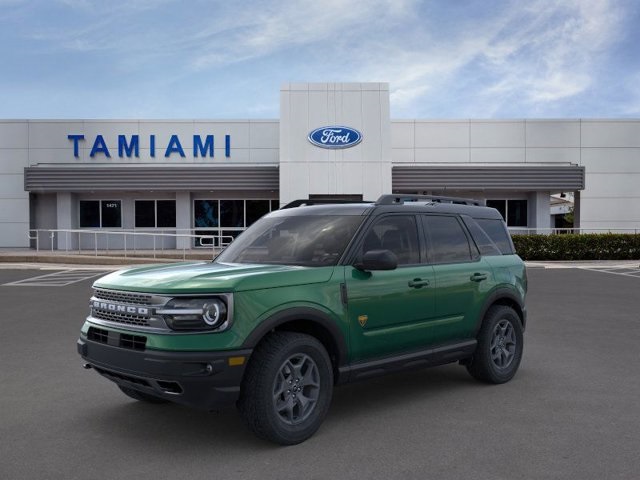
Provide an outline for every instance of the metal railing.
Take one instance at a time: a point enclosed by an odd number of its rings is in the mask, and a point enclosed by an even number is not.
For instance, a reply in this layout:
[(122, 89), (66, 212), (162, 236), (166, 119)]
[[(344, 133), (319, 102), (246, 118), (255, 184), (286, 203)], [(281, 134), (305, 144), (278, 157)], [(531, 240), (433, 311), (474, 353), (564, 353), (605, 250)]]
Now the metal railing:
[(45, 251), (58, 252), (76, 252), (80, 254), (92, 251), (95, 256), (102, 254), (117, 253), (126, 256), (152, 252), (153, 258), (157, 258), (158, 253), (182, 251), (182, 257), (186, 260), (186, 252), (194, 247), (204, 251), (211, 250), (212, 258), (234, 240), (234, 236), (224, 233), (219, 229), (206, 229), (201, 228), (184, 230), (180, 229), (144, 231), (138, 230), (131, 230), (61, 229), (31, 229), (28, 234), (28, 238), (37, 252)]
[(640, 233), (640, 228), (563, 228), (513, 227), (508, 227), (509, 232), (513, 235), (514, 234), (579, 234), (597, 233), (602, 234), (609, 233), (624, 234), (636, 234)]

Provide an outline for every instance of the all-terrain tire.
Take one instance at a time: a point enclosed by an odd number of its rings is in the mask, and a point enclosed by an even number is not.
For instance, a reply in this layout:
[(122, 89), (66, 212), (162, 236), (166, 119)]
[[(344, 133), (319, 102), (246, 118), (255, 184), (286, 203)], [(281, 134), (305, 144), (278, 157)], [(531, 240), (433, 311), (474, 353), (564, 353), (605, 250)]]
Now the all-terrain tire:
[(119, 389), (126, 395), (131, 398), (139, 401), (156, 404), (168, 403), (168, 400), (158, 397), (142, 392), (126, 387), (118, 385)]
[(248, 426), (256, 435), (266, 440), (283, 445), (292, 445), (302, 442), (312, 436), (319, 428), (329, 409), (333, 390), (333, 371), (331, 361), (324, 346), (315, 338), (309, 335), (295, 332), (274, 332), (264, 339), (256, 348), (252, 355), (243, 379), (238, 406), (240, 412)]
[(496, 305), (490, 308), (486, 314), (477, 337), (478, 344), (474, 355), (466, 366), (468, 371), (474, 378), (489, 383), (500, 384), (511, 380), (516, 373), (520, 364), (523, 352), (523, 334), (521, 321), (517, 313), (510, 306)]

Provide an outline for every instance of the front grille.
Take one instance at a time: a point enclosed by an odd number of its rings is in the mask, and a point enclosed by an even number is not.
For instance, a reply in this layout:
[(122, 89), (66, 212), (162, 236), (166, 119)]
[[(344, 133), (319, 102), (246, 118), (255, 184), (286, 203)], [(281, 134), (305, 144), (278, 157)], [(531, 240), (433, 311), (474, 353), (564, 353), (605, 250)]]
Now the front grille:
[(92, 315), (95, 318), (129, 325), (144, 326), (150, 326), (149, 317), (140, 315), (117, 312), (113, 312), (94, 308)]
[(120, 347), (129, 349), (138, 350), (145, 350), (146, 344), (146, 337), (142, 336), (133, 335), (125, 334), (120, 334)]
[(108, 343), (108, 337), (109, 333), (107, 330), (101, 329), (94, 327), (90, 327), (87, 334), (87, 339), (100, 343), (104, 343), (104, 344)]
[(95, 298), (108, 301), (130, 304), (137, 305), (148, 305), (152, 304), (152, 295), (139, 293), (126, 292), (122, 292), (110, 290), (106, 290), (97, 288), (94, 294)]

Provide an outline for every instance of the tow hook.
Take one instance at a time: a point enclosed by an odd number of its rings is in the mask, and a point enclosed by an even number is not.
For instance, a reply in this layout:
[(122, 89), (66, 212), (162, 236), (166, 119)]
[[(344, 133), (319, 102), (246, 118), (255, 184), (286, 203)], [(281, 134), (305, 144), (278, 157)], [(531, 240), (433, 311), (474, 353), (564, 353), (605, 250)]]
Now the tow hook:
[(85, 369), (91, 369), (92, 367), (93, 366), (87, 363), (85, 363), (81, 366)]

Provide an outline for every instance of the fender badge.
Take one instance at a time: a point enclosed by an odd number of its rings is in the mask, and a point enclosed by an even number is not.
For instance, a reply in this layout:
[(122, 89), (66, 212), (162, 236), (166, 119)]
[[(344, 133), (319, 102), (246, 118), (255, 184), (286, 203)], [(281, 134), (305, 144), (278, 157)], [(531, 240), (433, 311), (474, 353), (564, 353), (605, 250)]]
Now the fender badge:
[(368, 316), (366, 315), (359, 315), (358, 317), (358, 321), (362, 328), (363, 327), (364, 327), (368, 320)]

